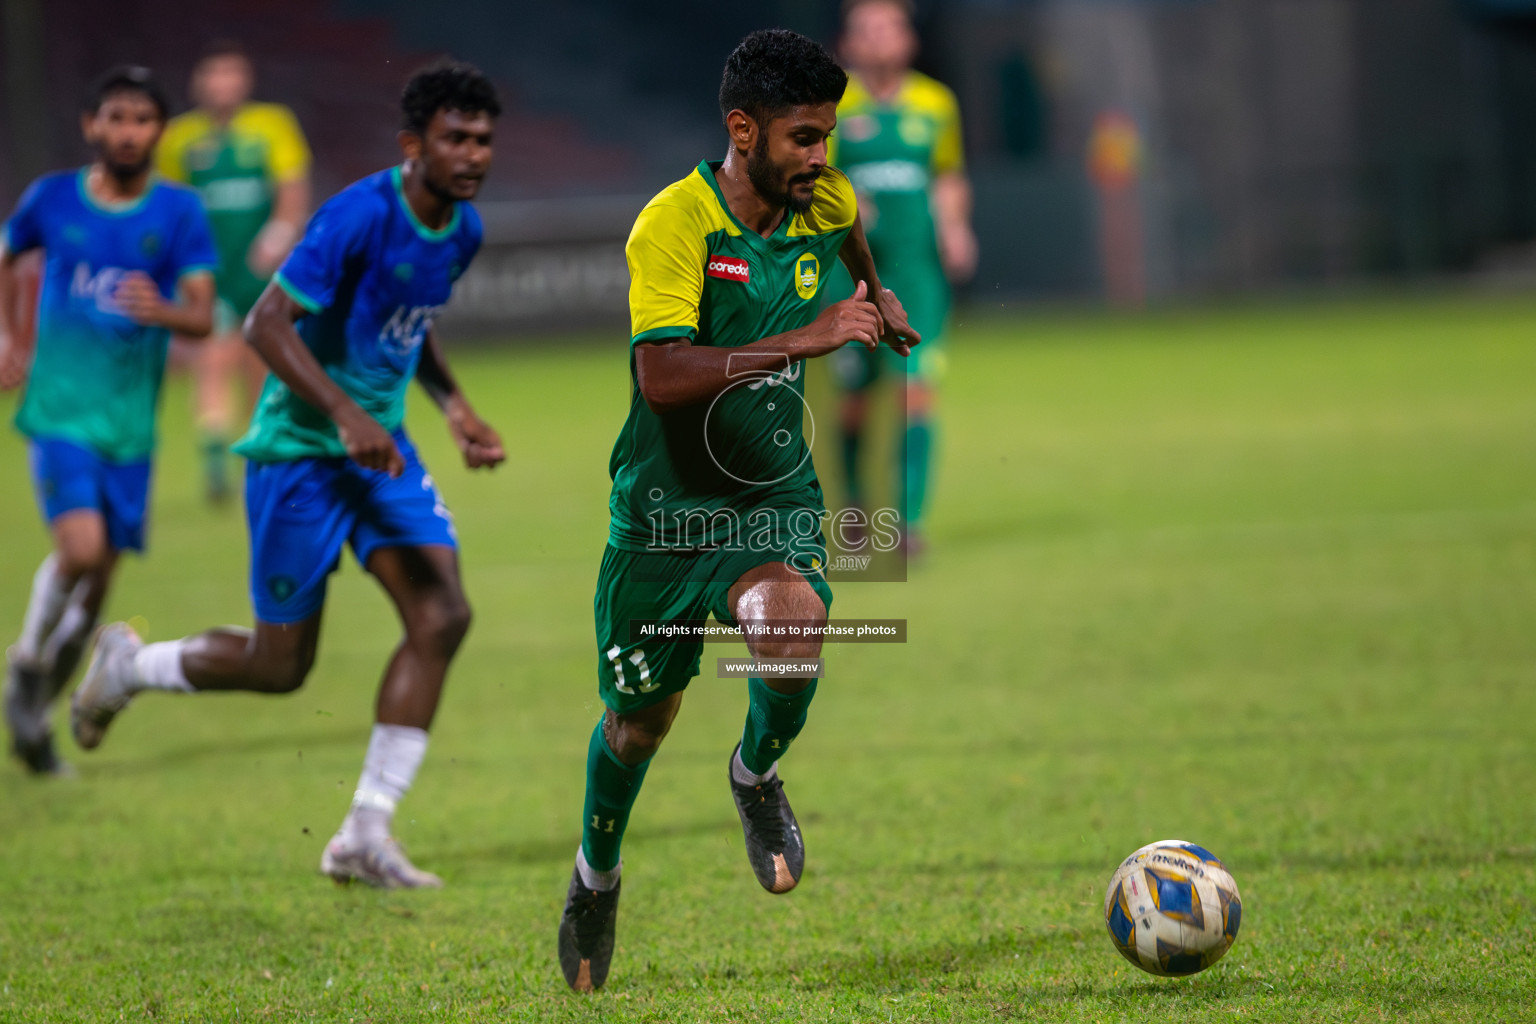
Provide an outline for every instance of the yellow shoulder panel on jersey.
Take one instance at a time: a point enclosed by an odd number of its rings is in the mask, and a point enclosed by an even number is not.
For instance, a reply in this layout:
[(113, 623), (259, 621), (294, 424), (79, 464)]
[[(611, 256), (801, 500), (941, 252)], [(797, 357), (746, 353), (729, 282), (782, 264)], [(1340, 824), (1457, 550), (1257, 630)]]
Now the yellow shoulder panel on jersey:
[(244, 135), (259, 137), (266, 143), (267, 173), (274, 182), (283, 183), (303, 177), (308, 173), (311, 159), (310, 150), (296, 119), (288, 107), (274, 103), (248, 103), (237, 112), (231, 124), (233, 130)]
[(857, 201), (853, 185), (843, 172), (829, 165), (821, 173), (816, 183), (812, 205), (805, 215), (796, 215), (786, 233), (792, 237), (831, 233), (851, 227), (857, 215)]
[(198, 110), (192, 110), (172, 118), (167, 124), (156, 149), (156, 169), (161, 176), (169, 180), (185, 183), (190, 179), (185, 160), (187, 151), (195, 142), (209, 131), (211, 124), (205, 114)]
[(964, 159), (958, 102), (949, 88), (931, 77), (915, 71), (910, 73), (901, 93), (901, 102), (905, 108), (928, 115), (935, 120), (937, 128), (931, 159), (931, 171), (936, 175), (963, 169)]
[(860, 78), (850, 71), (846, 89), (843, 96), (837, 106), (838, 117), (842, 117), (847, 112), (856, 111), (872, 103), (872, 98)]
[(648, 203), (636, 220), (626, 244), (625, 253), (631, 279), (629, 298), (633, 343), (672, 337), (695, 337), (698, 328), (709, 235), (722, 231), (735, 236), (741, 231), (725, 213), (712, 188), (697, 169), (686, 178), (666, 188)]

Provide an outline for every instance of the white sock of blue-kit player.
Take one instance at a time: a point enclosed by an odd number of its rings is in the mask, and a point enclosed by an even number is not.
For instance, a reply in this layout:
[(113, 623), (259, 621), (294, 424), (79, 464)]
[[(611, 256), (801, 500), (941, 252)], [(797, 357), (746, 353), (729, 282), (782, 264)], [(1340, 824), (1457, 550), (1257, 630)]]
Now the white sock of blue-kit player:
[(363, 770), (348, 815), (341, 828), (342, 835), (351, 843), (383, 840), (388, 838), (396, 805), (409, 789), (424, 757), (428, 741), (428, 732), (415, 727), (378, 723), (373, 728)]
[(50, 668), (56, 665), (60, 650), (67, 645), (74, 643), (82, 643), (95, 624), (94, 618), (87, 610), (84, 603), (88, 585), (83, 581), (76, 586), (58, 619), (57, 624), (44, 642), (41, 653), (41, 662)]
[(187, 640), (180, 639), (146, 644), (135, 653), (133, 663), (134, 680), (130, 685), (130, 691), (159, 690), (172, 692), (191, 693), (196, 690), (188, 680), (182, 667), (181, 656)]
[(57, 574), (57, 555), (51, 552), (43, 561), (34, 576), (31, 597), (26, 611), (21, 635), (15, 646), (14, 653), (20, 660), (35, 661), (40, 657), (47, 638), (55, 630), (73, 588)]

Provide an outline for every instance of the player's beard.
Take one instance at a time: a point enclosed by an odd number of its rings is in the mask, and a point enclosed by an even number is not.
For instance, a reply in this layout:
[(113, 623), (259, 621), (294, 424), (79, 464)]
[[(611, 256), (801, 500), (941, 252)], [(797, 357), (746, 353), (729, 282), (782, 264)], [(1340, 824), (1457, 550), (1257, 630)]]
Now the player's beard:
[(435, 182), (429, 174), (423, 173), (422, 182), (426, 190), (435, 198), (447, 206), (458, 201), (458, 197), (454, 194), (449, 187)]
[(749, 181), (757, 193), (772, 206), (787, 206), (794, 214), (803, 215), (809, 211), (815, 197), (799, 198), (788, 188), (798, 180), (809, 180), (814, 182), (816, 175), (805, 175), (791, 178), (784, 184), (780, 185), (778, 168), (773, 164), (768, 155), (766, 133), (760, 133), (757, 141), (747, 158), (747, 169)]
[(148, 170), (152, 157), (152, 150), (148, 150), (135, 162), (124, 162), (114, 158), (113, 154), (104, 147), (98, 147), (98, 158), (108, 174), (120, 182), (129, 182), (142, 175)]

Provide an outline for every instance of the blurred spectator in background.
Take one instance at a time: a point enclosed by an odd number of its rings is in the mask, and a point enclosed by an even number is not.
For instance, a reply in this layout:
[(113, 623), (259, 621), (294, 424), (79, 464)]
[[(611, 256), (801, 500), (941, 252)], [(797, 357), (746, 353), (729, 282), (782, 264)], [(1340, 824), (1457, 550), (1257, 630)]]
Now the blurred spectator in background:
[[(199, 191), (210, 218), (219, 255), (217, 324), (214, 337), (197, 351), (192, 363), (196, 380), (196, 419), (205, 461), (205, 489), (210, 502), (223, 502), (230, 492), (226, 453), (231, 439), (243, 430), (266, 370), (240, 337), (241, 324), (273, 273), (302, 233), (310, 200), (310, 149), (290, 109), (280, 104), (251, 102), (255, 69), (239, 43), (221, 40), (209, 46), (193, 70), (189, 91), (196, 108), (171, 120), (159, 150), (159, 171), (167, 178), (192, 185)], [(237, 401), (235, 379), (244, 377), (245, 394)]]
[(1106, 296), (1112, 304), (1127, 308), (1145, 307), (1147, 296), (1146, 261), (1139, 182), (1141, 177), (1144, 149), (1136, 122), (1126, 113), (1113, 109), (1102, 112), (1095, 120), (1088, 144), (1087, 171), (1098, 196), (1100, 261)]
[(932, 408), (935, 388), (944, 368), (943, 329), (950, 302), (950, 282), (966, 281), (976, 268), (977, 244), (970, 222), (972, 195), (965, 169), (958, 103), (949, 88), (910, 67), (919, 47), (909, 0), (845, 0), (840, 53), (850, 72), (849, 87), (838, 109), (839, 127), (830, 140), (830, 161), (847, 173), (858, 190), (861, 218), (884, 285), (894, 290), (923, 340), (905, 360), (886, 346), (873, 351), (850, 345), (839, 353), (835, 365), (845, 393), (840, 411), (841, 447), (849, 504), (862, 506), (864, 497), (859, 456), (868, 410), (868, 392), (884, 367), (905, 377), (905, 416), (898, 477), (904, 542), (909, 555), (921, 550), (921, 531), (933, 446)]

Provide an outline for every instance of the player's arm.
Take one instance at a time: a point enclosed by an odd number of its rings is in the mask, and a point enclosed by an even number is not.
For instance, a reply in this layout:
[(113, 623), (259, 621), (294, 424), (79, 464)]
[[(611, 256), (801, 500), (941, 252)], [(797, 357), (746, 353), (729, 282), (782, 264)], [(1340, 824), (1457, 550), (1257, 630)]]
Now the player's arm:
[(297, 331), (295, 323), (309, 312), (275, 282), (265, 289), (245, 322), (245, 339), (264, 360), (271, 371), (301, 399), (320, 411), (334, 422), (349, 458), (366, 468), (383, 471), (396, 478), (403, 471), (404, 461), (389, 432), (357, 404), (330, 378)]
[(251, 270), (259, 276), (268, 276), (276, 269), (301, 236), (311, 201), (310, 169), (311, 157), (309, 149), (297, 121), (286, 108), (275, 107), (267, 110), (264, 128), (269, 140), (269, 173), (275, 183), (272, 212), (268, 220), (252, 243), (246, 258)]
[(726, 348), (693, 345), (687, 337), (663, 338), (634, 345), (637, 385), (648, 406), (659, 414), (711, 400), (745, 376), (783, 371), (798, 360), (826, 355), (853, 341), (872, 349), (879, 344), (881, 319), (876, 307), (867, 300), (868, 288), (861, 280), (852, 297), (825, 308), (812, 324), (740, 347)]
[(418, 382), (443, 412), (452, 436), (469, 468), (493, 467), (505, 460), (503, 445), (497, 432), (477, 415), (461, 390), (449, 367), (434, 328), (429, 326), (424, 340), (416, 376)]
[(956, 170), (942, 174), (935, 178), (932, 185), (932, 199), (940, 254), (946, 272), (952, 281), (959, 283), (968, 280), (975, 272), (978, 256), (978, 246), (971, 222), (973, 202), (972, 188), (968, 178), (963, 171)]
[(203, 338), (212, 331), (215, 288), (212, 272), (199, 270), (182, 276), (177, 285), (177, 295), (174, 301), (166, 299), (153, 279), (141, 271), (126, 273), (117, 286), (113, 297), (123, 314), (141, 325), (163, 327), (178, 335), (190, 338)]
[(246, 259), (252, 271), (262, 277), (269, 275), (276, 269), (301, 235), (311, 196), (310, 181), (307, 174), (278, 184), (274, 193), (273, 212), (253, 241)]
[(31, 358), (30, 339), (26, 338), (18, 321), (20, 312), (19, 297), (20, 292), (15, 265), (21, 254), (12, 252), (6, 244), (4, 238), (0, 236), (0, 390), (10, 390), (25, 383)]
[(960, 114), (954, 95), (946, 89), (942, 92), (938, 110), (939, 126), (931, 158), (932, 185), (930, 195), (940, 256), (946, 273), (955, 282), (967, 281), (975, 272), (978, 255), (978, 246), (971, 222), (973, 201), (971, 184), (966, 173)]
[(860, 217), (856, 217), (839, 251), (839, 257), (856, 283), (865, 286), (880, 319), (880, 340), (903, 356), (910, 354), (910, 346), (920, 343), (921, 337), (910, 325), (904, 309), (893, 291), (881, 285)]

